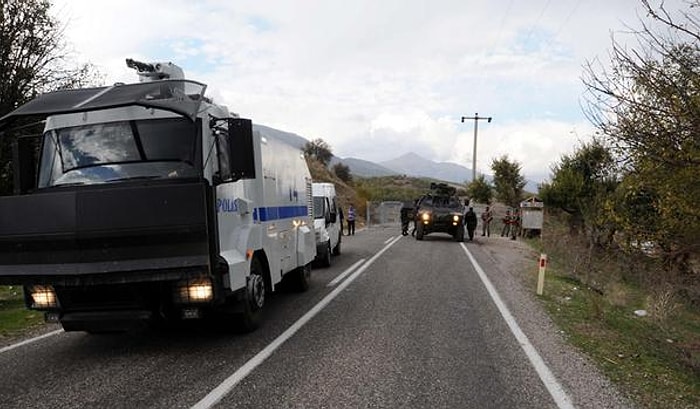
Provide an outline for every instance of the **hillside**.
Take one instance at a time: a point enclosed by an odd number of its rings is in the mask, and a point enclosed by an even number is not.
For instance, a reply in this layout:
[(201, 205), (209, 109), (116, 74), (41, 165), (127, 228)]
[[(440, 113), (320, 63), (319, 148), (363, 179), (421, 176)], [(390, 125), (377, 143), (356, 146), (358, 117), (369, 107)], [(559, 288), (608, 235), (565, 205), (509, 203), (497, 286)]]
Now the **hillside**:
[[(437, 181), (458, 184), (471, 180), (472, 170), (459, 164), (448, 162), (436, 162), (425, 158), (415, 153), (408, 153), (393, 159), (378, 163), (358, 158), (350, 157), (341, 158), (333, 155), (329, 164), (329, 168), (338, 163), (348, 166), (353, 175), (366, 178), (403, 175), (416, 178), (429, 178)], [(266, 136), (279, 139), (292, 146), (301, 149), (310, 141), (302, 136), (259, 124), (254, 124), (254, 129)], [(527, 180), (525, 190), (529, 192), (538, 192), (538, 186), (536, 182)], [(485, 175), (487, 181), (492, 182), (492, 175)]]
[(314, 182), (330, 182), (335, 184), (338, 197), (342, 208), (346, 210), (351, 203), (356, 208), (358, 220), (356, 221), (358, 227), (363, 226), (366, 212), (366, 206), (367, 198), (359, 195), (354, 188), (343, 181), (339, 178), (320, 162), (316, 160), (307, 157), (307, 162), (312, 178)]

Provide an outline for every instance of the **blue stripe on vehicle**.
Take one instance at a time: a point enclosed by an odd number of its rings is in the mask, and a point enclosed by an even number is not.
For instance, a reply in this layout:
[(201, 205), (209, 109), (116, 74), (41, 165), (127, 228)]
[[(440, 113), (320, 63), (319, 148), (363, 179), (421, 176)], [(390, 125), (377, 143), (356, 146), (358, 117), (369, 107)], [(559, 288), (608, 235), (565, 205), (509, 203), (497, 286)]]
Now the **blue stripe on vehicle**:
[(308, 214), (308, 206), (273, 206), (271, 207), (265, 207), (255, 208), (253, 216), (254, 220), (263, 222), (268, 221), (278, 220), (296, 217), (307, 216)]

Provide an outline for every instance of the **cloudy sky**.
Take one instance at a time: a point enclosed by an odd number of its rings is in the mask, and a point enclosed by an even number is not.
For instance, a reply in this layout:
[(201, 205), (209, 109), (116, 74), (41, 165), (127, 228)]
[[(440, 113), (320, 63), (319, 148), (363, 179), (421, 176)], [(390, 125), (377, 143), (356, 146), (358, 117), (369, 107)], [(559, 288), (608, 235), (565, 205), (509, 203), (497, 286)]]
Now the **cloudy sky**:
[[(639, 0), (350, 0), (229, 0), (225, 1), (159, 0), (54, 0), (54, 14), (67, 25), (66, 36), (78, 60), (91, 62), (101, 70), (107, 83), (136, 81), (135, 72), (125, 67), (125, 57), (146, 61), (170, 61), (181, 66), (188, 78), (207, 83), (209, 96), (255, 122), (313, 139), (323, 138), (337, 155), (379, 162), (412, 152), (431, 160), (457, 163), (472, 168), (474, 121), (460, 122), (461, 116), (491, 116), (494, 121), (478, 123), (477, 171), (491, 174), (490, 161), (503, 155), (519, 162), (526, 178), (538, 182), (549, 178), (551, 165), (594, 133), (582, 110), (584, 89), (581, 79), (586, 62), (608, 63), (612, 37), (621, 42), (632, 42), (628, 27), (639, 28), (644, 15)], [(665, 0), (667, 9), (677, 10), (684, 0)]]

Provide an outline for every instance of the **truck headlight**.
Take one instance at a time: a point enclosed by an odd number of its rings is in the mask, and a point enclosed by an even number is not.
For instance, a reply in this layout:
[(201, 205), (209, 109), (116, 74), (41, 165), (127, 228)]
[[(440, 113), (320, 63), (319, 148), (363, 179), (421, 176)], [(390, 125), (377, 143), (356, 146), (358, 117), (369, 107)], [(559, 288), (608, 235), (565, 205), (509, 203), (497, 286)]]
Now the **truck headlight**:
[(430, 219), (430, 214), (428, 213), (423, 213), (421, 214), (421, 218), (424, 222), (428, 222)]
[(183, 280), (177, 284), (174, 296), (176, 303), (199, 303), (208, 302), (213, 299), (213, 286), (209, 278), (197, 278), (199, 279)]
[(58, 304), (57, 300), (56, 293), (53, 287), (49, 285), (35, 285), (29, 289), (32, 302), (31, 308), (40, 309), (57, 308)]
[(459, 224), (460, 220), (460, 216), (458, 215), (453, 215), (453, 226), (457, 226)]

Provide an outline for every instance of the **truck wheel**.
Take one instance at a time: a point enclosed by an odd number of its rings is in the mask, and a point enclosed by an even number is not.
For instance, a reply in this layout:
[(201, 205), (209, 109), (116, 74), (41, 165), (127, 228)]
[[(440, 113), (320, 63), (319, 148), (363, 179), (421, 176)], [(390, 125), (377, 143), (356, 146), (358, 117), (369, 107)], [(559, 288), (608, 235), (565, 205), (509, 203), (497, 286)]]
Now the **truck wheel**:
[(424, 234), (424, 228), (422, 224), (419, 224), (416, 229), (416, 239), (419, 240), (423, 240)]
[(463, 242), (464, 240), (464, 228), (462, 227), (457, 227), (457, 229), (454, 236), (454, 240), (458, 242)]
[(242, 311), (239, 318), (239, 326), (242, 331), (246, 332), (250, 332), (258, 328), (260, 324), (262, 312), (266, 299), (266, 294), (267, 290), (264, 275), (264, 270), (261, 264), (257, 258), (253, 258), (251, 262), (250, 274), (247, 279), (247, 283), (242, 302)]
[(309, 290), (310, 283), (311, 267), (309, 262), (309, 264), (299, 267), (293, 272), (294, 286), (296, 291), (303, 292)]
[(330, 267), (331, 265), (331, 255), (332, 253), (330, 240), (329, 240), (324, 251), (322, 260), (321, 261), (322, 266), (326, 267)]
[(343, 233), (339, 233), (338, 241), (337, 245), (333, 248), (333, 255), (335, 255), (337, 256), (341, 254), (341, 234)]

